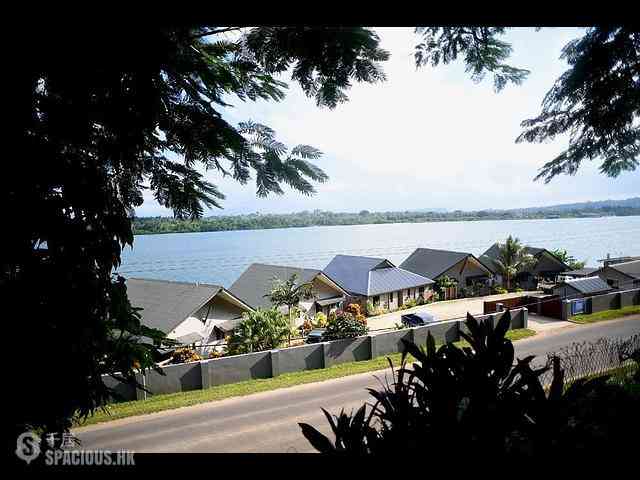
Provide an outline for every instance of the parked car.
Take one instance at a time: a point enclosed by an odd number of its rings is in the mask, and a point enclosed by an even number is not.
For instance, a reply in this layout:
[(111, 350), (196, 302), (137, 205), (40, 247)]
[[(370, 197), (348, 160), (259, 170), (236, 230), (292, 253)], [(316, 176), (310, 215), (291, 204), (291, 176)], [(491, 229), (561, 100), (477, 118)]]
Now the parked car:
[(401, 316), (402, 324), (408, 327), (425, 326), (437, 322), (437, 319), (435, 315), (427, 312), (421, 312), (417, 313), (405, 314)]
[(324, 338), (326, 330), (325, 328), (318, 328), (311, 330), (308, 335), (306, 341), (306, 343), (310, 344), (311, 343), (319, 343), (324, 341)]

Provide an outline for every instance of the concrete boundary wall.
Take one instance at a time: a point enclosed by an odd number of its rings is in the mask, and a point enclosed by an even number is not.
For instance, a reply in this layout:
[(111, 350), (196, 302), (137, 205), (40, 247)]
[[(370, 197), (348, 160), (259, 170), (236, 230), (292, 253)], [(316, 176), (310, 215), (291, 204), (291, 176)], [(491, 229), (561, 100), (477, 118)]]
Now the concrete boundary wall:
[[(139, 390), (135, 391), (133, 386), (120, 383), (110, 377), (104, 377), (105, 383), (119, 392), (124, 400), (146, 399), (151, 395), (171, 393), (209, 388), (213, 386), (240, 382), (260, 378), (270, 378), (286, 373), (323, 368), (347, 362), (361, 361), (401, 352), (404, 347), (402, 340), (411, 341), (418, 345), (424, 345), (429, 331), (437, 343), (454, 342), (460, 340), (460, 330), (466, 328), (463, 320), (450, 320), (423, 327), (417, 327), (328, 342), (200, 361), (185, 364), (169, 365), (162, 368), (164, 375), (153, 372), (137, 376), (139, 382), (144, 385), (150, 393)], [(512, 310), (512, 319), (510, 328), (527, 328), (528, 312), (526, 308)], [(479, 320), (496, 324), (504, 312), (475, 317)]]
[[(640, 305), (640, 289), (619, 291), (580, 299), (585, 301), (585, 314), (596, 313), (607, 310), (613, 310), (635, 305)], [(571, 305), (574, 300), (563, 300), (563, 319), (571, 319)]]

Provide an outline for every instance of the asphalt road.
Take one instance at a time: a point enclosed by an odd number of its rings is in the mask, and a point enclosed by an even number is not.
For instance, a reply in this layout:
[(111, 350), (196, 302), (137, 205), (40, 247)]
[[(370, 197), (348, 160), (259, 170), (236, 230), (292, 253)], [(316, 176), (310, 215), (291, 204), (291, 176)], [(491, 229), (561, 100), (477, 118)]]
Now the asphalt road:
[[(377, 387), (386, 374), (385, 370), (266, 392), (136, 417), (128, 418), (78, 429), (73, 432), (82, 442), (82, 449), (132, 450), (136, 452), (309, 452), (313, 451), (300, 432), (297, 422), (310, 423), (325, 433), (329, 433), (328, 423), (319, 408), (324, 407), (332, 413), (338, 413), (342, 407), (348, 410), (358, 407), (370, 398), (365, 388)], [(517, 357), (532, 355), (543, 356), (573, 342), (592, 341), (605, 336), (625, 338), (640, 332), (640, 317), (633, 317), (590, 325), (578, 325), (547, 332), (515, 343)]]

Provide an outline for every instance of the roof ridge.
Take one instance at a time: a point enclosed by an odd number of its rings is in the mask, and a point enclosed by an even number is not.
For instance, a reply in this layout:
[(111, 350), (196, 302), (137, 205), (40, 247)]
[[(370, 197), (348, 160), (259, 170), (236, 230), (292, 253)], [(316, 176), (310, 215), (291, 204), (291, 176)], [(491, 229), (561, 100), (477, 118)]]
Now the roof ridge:
[(164, 283), (195, 286), (207, 286), (219, 288), (225, 288), (221, 285), (208, 283), (206, 282), (192, 282), (172, 280), (154, 279), (150, 278), (130, 277), (123, 277), (127, 280), (134, 280), (151, 282)]
[(284, 268), (290, 268), (302, 270), (321, 271), (323, 271), (321, 269), (317, 269), (313, 268), (296, 266), (290, 265), (283, 265), (266, 263), (258, 262), (253, 262), (248, 266), (257, 265)]

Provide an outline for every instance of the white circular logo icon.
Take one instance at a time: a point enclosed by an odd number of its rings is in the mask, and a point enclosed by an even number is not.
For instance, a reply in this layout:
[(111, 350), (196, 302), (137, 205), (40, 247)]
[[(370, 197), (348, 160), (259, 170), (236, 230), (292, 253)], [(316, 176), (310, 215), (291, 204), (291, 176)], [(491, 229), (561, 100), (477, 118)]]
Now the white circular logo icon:
[(24, 432), (17, 438), (16, 447), (16, 456), (28, 464), (40, 455), (40, 438), (35, 434), (31, 432)]

